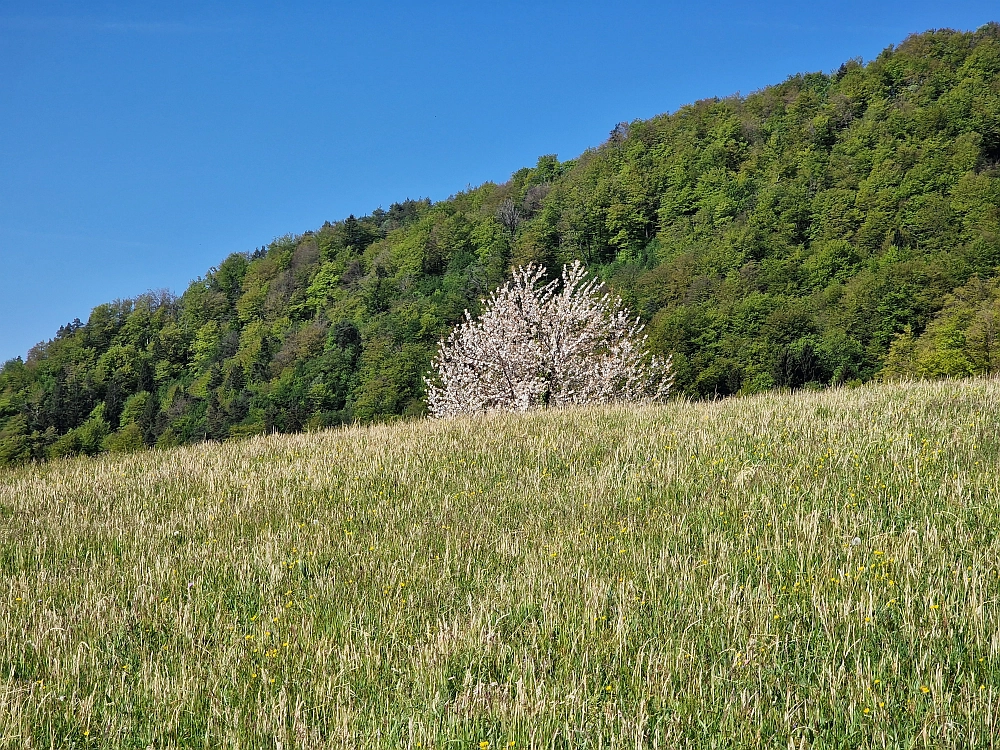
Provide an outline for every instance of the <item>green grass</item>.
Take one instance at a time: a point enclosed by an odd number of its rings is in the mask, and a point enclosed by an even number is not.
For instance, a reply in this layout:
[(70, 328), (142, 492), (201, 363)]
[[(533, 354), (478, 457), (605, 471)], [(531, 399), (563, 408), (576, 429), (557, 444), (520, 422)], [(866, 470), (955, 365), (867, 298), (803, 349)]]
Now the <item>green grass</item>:
[(556, 747), (987, 747), (1000, 731), (1000, 482), (997, 471), (1000, 380), (896, 385), (637, 408), (603, 408), (448, 421), (423, 421), (32, 466), (0, 474), (0, 748), (97, 748)]

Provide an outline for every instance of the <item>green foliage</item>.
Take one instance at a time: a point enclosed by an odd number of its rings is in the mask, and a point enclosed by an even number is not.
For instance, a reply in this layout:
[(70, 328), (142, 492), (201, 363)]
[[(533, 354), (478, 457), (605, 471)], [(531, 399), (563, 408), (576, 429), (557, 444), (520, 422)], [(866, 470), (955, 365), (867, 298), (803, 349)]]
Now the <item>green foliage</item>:
[(48, 456), (53, 457), (61, 457), (82, 453), (93, 456), (104, 448), (104, 441), (109, 437), (110, 428), (104, 417), (105, 405), (102, 401), (81, 425), (73, 429), (56, 439), (48, 449)]
[(940, 377), (998, 371), (994, 334), (1000, 234), (1000, 25), (990, 24), (973, 33), (935, 31), (909, 38), (865, 65), (849, 60), (835, 74), (802, 74), (748, 96), (700, 101), (669, 115), (618, 125), (605, 143), (566, 163), (549, 154), (500, 185), (488, 183), (438, 203), (410, 200), (297, 235), (286, 235), (253, 252), (231, 255), (178, 297), (157, 292), (96, 307), (85, 324), (77, 320), (0, 371), (0, 463), (10, 463), (116, 446), (166, 445), (422, 414), (423, 375), (439, 338), (517, 265), (535, 260), (554, 270), (579, 257), (648, 322), (654, 353), (674, 355), (678, 389), (693, 398), (864, 381), (882, 377)]
[(103, 447), (106, 450), (117, 453), (125, 453), (132, 452), (143, 449), (146, 445), (141, 427), (134, 422), (123, 427), (119, 431), (107, 436), (104, 440)]
[(918, 338), (910, 328), (899, 335), (890, 348), (884, 375), (888, 378), (912, 376), (925, 377), (961, 377), (994, 373), (1000, 370), (1000, 280), (994, 279), (987, 283), (975, 277), (946, 298), (943, 306)]

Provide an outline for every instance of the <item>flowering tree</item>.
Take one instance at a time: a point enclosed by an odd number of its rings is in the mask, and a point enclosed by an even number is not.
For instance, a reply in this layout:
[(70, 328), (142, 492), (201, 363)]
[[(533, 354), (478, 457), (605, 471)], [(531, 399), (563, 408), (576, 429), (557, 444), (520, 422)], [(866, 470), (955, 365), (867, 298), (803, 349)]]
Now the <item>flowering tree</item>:
[(482, 315), (475, 319), (466, 309), (465, 318), (440, 344), (431, 375), (427, 380), (429, 412), (438, 417), (489, 411), (523, 411), (539, 407), (663, 399), (674, 381), (670, 360), (649, 356), (642, 324), (630, 314), (618, 297), (604, 291), (597, 280), (587, 280), (585, 267), (578, 261), (563, 269), (562, 278), (543, 285), (544, 268), (533, 264), (517, 269), (510, 280), (484, 301)]

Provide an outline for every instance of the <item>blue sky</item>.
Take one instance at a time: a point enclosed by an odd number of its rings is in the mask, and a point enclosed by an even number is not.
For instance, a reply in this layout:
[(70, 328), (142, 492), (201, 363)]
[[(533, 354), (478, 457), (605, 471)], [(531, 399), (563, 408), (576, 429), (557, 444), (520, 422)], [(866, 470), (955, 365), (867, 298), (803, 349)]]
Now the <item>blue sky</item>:
[(928, 28), (973, 29), (1000, 16), (996, 1), (794, 2), (465, 2), (273, 3), (169, 2), (0, 2), (0, 362), (18, 355), (102, 302), (165, 287), (177, 292), (233, 251), (251, 250), (283, 234), (300, 232), (409, 197), (441, 200), (469, 185), (501, 180), (549, 152), (566, 160), (603, 141), (616, 122), (652, 116), (698, 99), (752, 91), (800, 72), (833, 70), (850, 57), (872, 58), (887, 46)]

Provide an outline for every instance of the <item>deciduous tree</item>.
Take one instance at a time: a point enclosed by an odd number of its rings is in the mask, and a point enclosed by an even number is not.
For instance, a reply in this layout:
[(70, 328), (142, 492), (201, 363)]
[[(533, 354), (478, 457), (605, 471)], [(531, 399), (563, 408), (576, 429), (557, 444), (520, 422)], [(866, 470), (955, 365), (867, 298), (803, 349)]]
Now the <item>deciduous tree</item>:
[(562, 278), (543, 284), (544, 267), (530, 264), (515, 271), (512, 279), (485, 300), (482, 314), (475, 318), (466, 310), (464, 321), (441, 343), (433, 365), (433, 376), (427, 380), (429, 411), (441, 418), (466, 413), (498, 411), (523, 411), (539, 407), (662, 399), (668, 394), (673, 378), (670, 362), (648, 354), (642, 323), (625, 308), (620, 298), (604, 290), (596, 279), (588, 279), (583, 264), (577, 261), (563, 269)]

